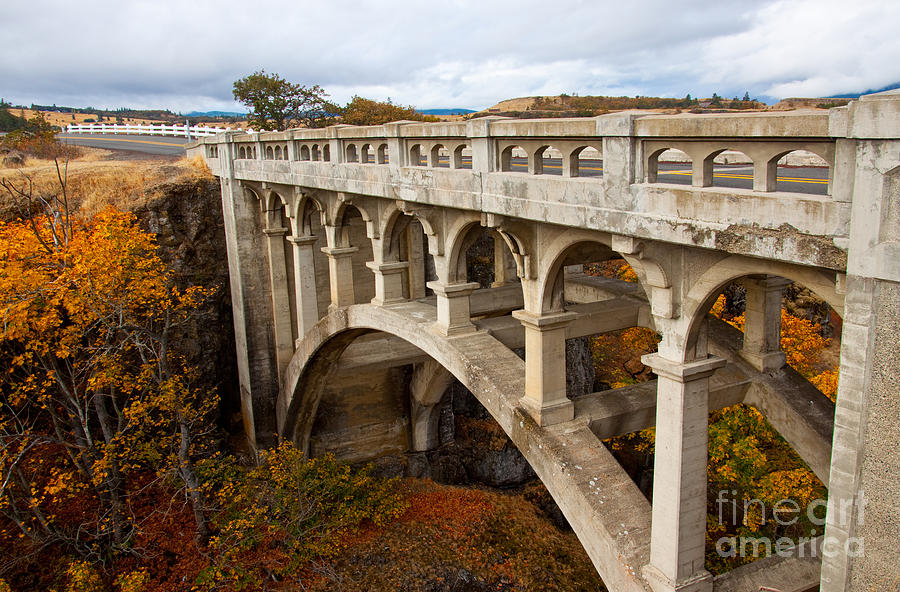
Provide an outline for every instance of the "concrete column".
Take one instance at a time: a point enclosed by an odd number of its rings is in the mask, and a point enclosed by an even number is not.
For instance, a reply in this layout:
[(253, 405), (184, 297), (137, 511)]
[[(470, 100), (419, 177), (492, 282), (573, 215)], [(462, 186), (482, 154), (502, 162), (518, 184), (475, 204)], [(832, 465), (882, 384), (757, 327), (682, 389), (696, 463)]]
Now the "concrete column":
[(266, 235), (269, 258), (269, 266), (273, 316), (273, 322), (279, 382), (293, 354), (293, 338), (291, 324), (291, 316), (287, 274), (287, 266), (285, 254), (285, 236), (289, 232), (289, 228), (268, 228), (263, 230)]
[(776, 190), (777, 184), (777, 159), (769, 161), (759, 160), (754, 159), (753, 166), (753, 190), (757, 192), (771, 192)]
[(512, 316), (521, 322), (525, 328), (526, 370), (525, 395), (521, 402), (538, 424), (544, 426), (568, 421), (574, 418), (574, 405), (566, 396), (565, 329), (578, 315), (570, 312), (560, 312), (535, 315), (525, 310), (513, 311)]
[(490, 287), (499, 287), (515, 281), (517, 277), (515, 263), (504, 240), (498, 235), (494, 233), (494, 281)]
[(352, 254), (358, 251), (358, 247), (324, 247), (320, 250), (327, 255), (329, 264), (329, 273), (331, 300), (330, 309), (339, 308), (355, 304), (355, 292), (353, 280), (353, 271)]
[(314, 324), (318, 321), (319, 317), (315, 277), (314, 254), (314, 244), (319, 238), (315, 236), (303, 236), (301, 237), (289, 237), (289, 241), (293, 244), (296, 309), (297, 337), (298, 342)]
[(409, 263), (405, 261), (384, 263), (377, 263), (373, 261), (365, 265), (375, 273), (375, 296), (371, 302), (379, 306), (387, 304), (402, 302), (406, 300), (403, 294), (403, 272), (408, 269)]
[(425, 286), (426, 281), (425, 272), (425, 236), (421, 233), (412, 230), (421, 228), (418, 224), (408, 226), (405, 239), (407, 243), (407, 258), (409, 263), (408, 274), (408, 293), (409, 299), (414, 300), (426, 297)]
[(578, 166), (577, 165), (579, 158), (578, 154), (574, 154), (573, 152), (563, 152), (562, 157), (562, 175), (564, 178), (577, 177), (579, 176)]
[(532, 152), (530, 153), (526, 152), (528, 160), (528, 174), (539, 175), (543, 174), (543, 152)]
[(686, 363), (673, 362), (655, 353), (642, 356), (643, 363), (651, 367), (658, 377), (654, 474), (651, 531), (650, 563), (644, 569), (644, 575), (655, 592), (691, 592), (712, 590), (712, 575), (705, 570), (708, 411), (709, 375), (726, 364), (724, 359), (714, 357)]
[(297, 147), (291, 133), (288, 133), (289, 138), (287, 143), (286, 154), (285, 158), (289, 161), (294, 161), (299, 160), (299, 156)]
[(779, 277), (769, 277), (765, 279), (746, 279), (741, 283), (745, 286), (746, 296), (745, 325), (743, 347), (740, 354), (759, 371), (766, 372), (781, 368), (785, 363), (786, 357), (780, 346), (782, 295), (783, 289), (791, 283)]
[(480, 286), (475, 282), (468, 283), (448, 284), (438, 281), (427, 282), (427, 287), (433, 290), (437, 300), (437, 320), (434, 326), (435, 330), (442, 335), (449, 336), (473, 332), (477, 329), (471, 322), (469, 295)]
[(224, 175), (220, 178), (234, 325), (243, 424), (250, 446), (255, 450), (275, 444), (275, 402), (277, 398), (279, 383), (271, 332), (268, 327), (272, 313), (269, 286), (266, 276), (267, 259), (264, 235), (261, 231), (259, 200), (250, 196), (233, 176), (233, 159), (226, 158)]
[(466, 125), (467, 135), (471, 139), (472, 159), (472, 172), (492, 172), (499, 169), (496, 152), (496, 143), (490, 136), (490, 127), (491, 121), (505, 118), (493, 116), (469, 120)]
[(410, 394), (411, 448), (415, 451), (425, 451), (433, 449), (439, 445), (439, 405), (446, 390), (453, 381), (453, 375), (433, 359), (414, 365), (409, 384)]
[(900, 435), (900, 379), (897, 370), (900, 360), (900, 235), (900, 117), (900, 94), (896, 90), (861, 97), (845, 108), (830, 110), (829, 136), (849, 138), (844, 142), (838, 140), (834, 184), (835, 198), (852, 204), (841, 349), (840, 374), (836, 403), (821, 578), (821, 592), (892, 590), (897, 588), (897, 548), (900, 535), (900, 456), (896, 453)]

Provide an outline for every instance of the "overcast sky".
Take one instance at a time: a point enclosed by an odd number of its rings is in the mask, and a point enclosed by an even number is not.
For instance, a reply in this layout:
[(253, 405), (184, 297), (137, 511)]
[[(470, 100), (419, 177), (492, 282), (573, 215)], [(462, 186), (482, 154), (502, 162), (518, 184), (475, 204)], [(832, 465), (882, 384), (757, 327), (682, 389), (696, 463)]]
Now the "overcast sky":
[(233, 81), (261, 68), (296, 82), (322, 85), (336, 101), (344, 103), (354, 94), (426, 108), (444, 107), (484, 108), (506, 98), (536, 95), (579, 94), (677, 96), (742, 96), (746, 90), (754, 97), (820, 96), (878, 88), (900, 81), (900, 0), (687, 1), (679, 0), (428, 1), (260, 0), (86, 0), (6, 2), (0, 20), (0, 96), (11, 102), (103, 107), (169, 108), (175, 111), (240, 109), (230, 95)]

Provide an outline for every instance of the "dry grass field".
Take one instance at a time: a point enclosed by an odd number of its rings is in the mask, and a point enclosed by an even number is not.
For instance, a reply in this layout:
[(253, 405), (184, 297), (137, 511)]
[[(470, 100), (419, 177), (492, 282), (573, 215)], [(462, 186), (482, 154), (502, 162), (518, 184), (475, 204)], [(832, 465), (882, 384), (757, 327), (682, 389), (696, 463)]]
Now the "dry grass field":
[[(59, 162), (60, 172), (65, 180), (70, 205), (82, 215), (89, 216), (111, 205), (123, 210), (131, 210), (154, 197), (153, 188), (165, 183), (209, 176), (209, 171), (201, 158), (170, 161), (157, 159), (139, 160), (120, 160), (114, 151), (91, 148), (80, 148), (81, 156), (67, 162)], [(24, 166), (16, 168), (0, 168), (0, 179), (19, 187), (31, 187), (34, 195), (57, 195), (60, 191), (60, 185), (57, 175), (57, 166), (54, 161), (28, 158)], [(9, 219), (17, 205), (5, 189), (0, 188), (0, 219)]]
[[(75, 123), (76, 124), (84, 124), (86, 119), (92, 119), (96, 120), (96, 114), (78, 112), (74, 113), (63, 113), (52, 111), (42, 111), (47, 121), (52, 124), (63, 128), (67, 125)], [(9, 111), (14, 115), (23, 116), (27, 119), (32, 118), (37, 112), (30, 109), (17, 109), (13, 108)], [(163, 123), (159, 120), (154, 120), (131, 118), (123, 118), (123, 123), (136, 124)], [(114, 120), (107, 123), (116, 123)]]

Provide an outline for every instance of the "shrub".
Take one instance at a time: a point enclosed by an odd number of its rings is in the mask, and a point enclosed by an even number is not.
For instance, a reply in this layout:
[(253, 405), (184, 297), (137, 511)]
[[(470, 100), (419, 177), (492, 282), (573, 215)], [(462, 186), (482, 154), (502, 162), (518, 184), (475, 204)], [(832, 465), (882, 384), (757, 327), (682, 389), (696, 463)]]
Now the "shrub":
[(395, 480), (380, 479), (371, 475), (371, 467), (355, 470), (329, 456), (306, 460), (301, 451), (286, 443), (265, 455), (258, 467), (248, 470), (238, 469), (230, 457), (218, 457), (206, 462), (201, 471), (206, 483), (207, 497), (219, 505), (219, 514), (212, 519), (217, 532), (210, 540), (212, 566), (202, 571), (197, 583), (201, 588), (211, 590), (223, 585), (238, 590), (254, 588), (267, 574), (278, 579), (301, 579), (312, 562), (331, 558), (346, 545), (349, 536), (366, 523), (382, 526), (401, 515), (407, 506), (395, 488)]

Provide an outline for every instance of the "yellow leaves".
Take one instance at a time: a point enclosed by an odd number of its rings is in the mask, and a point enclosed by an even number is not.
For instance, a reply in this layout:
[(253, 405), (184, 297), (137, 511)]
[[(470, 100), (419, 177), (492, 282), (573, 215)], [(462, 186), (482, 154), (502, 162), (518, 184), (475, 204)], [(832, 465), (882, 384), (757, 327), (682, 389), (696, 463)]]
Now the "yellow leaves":
[(834, 367), (819, 374), (814, 375), (809, 378), (810, 382), (819, 390), (834, 402), (836, 402), (836, 398), (838, 385), (838, 368)]
[(68, 581), (65, 590), (68, 592), (104, 592), (105, 588), (99, 575), (93, 567), (85, 561), (80, 561), (76, 560), (71, 562), (66, 570), (66, 574)]
[(150, 576), (146, 568), (142, 568), (137, 570), (121, 574), (116, 579), (114, 583), (119, 588), (120, 592), (143, 592), (147, 587), (150, 581)]
[[(787, 363), (833, 401), (836, 401), (838, 378), (838, 367), (822, 368), (821, 354), (830, 345), (831, 340), (822, 336), (822, 329), (820, 325), (806, 319), (794, 316), (782, 308), (781, 313), (781, 332), (780, 345), (786, 356)], [(709, 313), (743, 331), (745, 323), (745, 314), (729, 318), (725, 316), (725, 297), (723, 293), (717, 298)]]

